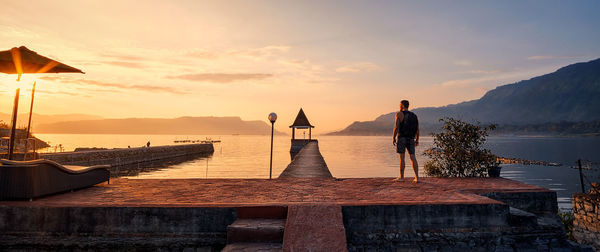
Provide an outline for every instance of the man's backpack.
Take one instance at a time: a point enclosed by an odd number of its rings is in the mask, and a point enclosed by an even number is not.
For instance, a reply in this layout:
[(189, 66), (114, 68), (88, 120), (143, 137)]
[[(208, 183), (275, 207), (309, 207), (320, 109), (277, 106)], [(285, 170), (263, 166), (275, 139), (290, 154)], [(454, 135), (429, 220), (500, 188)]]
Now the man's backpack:
[(413, 113), (409, 111), (402, 111), (403, 115), (403, 121), (401, 124), (400, 132), (400, 136), (405, 137), (414, 138), (418, 130), (418, 120), (417, 116)]

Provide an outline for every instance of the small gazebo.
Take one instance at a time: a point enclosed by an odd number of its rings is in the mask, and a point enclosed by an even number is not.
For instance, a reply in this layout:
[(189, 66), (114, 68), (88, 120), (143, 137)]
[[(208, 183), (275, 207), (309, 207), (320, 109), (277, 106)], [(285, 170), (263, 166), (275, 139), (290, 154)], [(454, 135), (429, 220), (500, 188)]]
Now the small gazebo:
[(309, 140), (311, 140), (311, 129), (315, 127), (316, 126), (311, 125), (304, 112), (302, 108), (301, 108), (293, 124), (288, 127), (292, 128), (292, 141), (296, 140), (295, 139), (295, 129), (309, 129)]

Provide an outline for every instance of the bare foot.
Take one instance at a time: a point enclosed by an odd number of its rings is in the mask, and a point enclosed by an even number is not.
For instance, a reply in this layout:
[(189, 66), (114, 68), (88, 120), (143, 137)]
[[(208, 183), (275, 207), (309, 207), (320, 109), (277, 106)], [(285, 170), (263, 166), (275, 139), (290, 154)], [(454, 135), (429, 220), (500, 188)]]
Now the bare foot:
[(394, 181), (404, 181), (404, 178), (402, 177), (398, 177), (394, 179), (392, 180)]
[(413, 181), (414, 183), (418, 183), (418, 179), (416, 176)]

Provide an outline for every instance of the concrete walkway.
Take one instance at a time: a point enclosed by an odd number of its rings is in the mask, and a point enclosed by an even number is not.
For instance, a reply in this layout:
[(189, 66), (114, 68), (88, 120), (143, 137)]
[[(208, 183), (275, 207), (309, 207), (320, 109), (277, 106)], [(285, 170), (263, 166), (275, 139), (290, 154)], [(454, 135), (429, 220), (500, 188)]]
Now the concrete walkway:
[(333, 178), (333, 177), (326, 164), (324, 159), (319, 150), (318, 142), (314, 141), (316, 142), (311, 142), (304, 146), (294, 159), (280, 175), (279, 178), (307, 178), (312, 177), (329, 178)]

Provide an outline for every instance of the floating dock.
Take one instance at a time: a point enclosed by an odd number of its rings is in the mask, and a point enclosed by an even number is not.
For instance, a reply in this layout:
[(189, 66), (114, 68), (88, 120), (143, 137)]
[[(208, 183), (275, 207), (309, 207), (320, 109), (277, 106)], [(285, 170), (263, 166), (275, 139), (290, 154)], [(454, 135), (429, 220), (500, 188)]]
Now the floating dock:
[[(577, 251), (579, 247), (567, 240), (557, 213), (556, 193), (547, 189), (503, 178), (423, 178), (416, 184), (409, 181), (396, 182), (389, 178), (358, 178), (340, 179), (322, 175), (306, 177), (322, 159), (322, 169), (327, 169), (316, 142), (315, 146), (307, 145), (307, 149), (300, 152), (278, 179), (113, 179), (110, 184), (102, 184), (76, 191), (27, 201), (0, 201), (0, 247), (8, 249), (89, 250), (134, 250), (265, 251), (455, 251), (477, 250), (486, 251), (546, 250), (553, 248)], [(303, 166), (311, 171), (302, 174)]]

